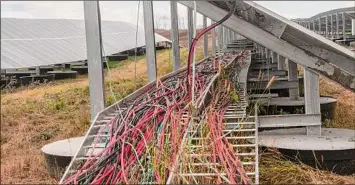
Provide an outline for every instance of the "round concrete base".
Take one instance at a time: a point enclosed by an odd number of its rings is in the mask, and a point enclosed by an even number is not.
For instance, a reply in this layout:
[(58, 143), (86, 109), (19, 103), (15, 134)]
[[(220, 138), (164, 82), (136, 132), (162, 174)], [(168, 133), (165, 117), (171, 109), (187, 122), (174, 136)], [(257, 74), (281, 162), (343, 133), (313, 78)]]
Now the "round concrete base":
[(41, 148), (41, 149), (44, 154), (46, 162), (47, 169), (49, 173), (50, 176), (55, 178), (58, 179), (62, 176), (66, 168), (69, 164), (72, 158), (75, 154), (79, 148), (84, 138), (85, 137), (74, 137), (76, 138), (71, 138), (57, 141), (46, 145)]
[[(264, 108), (268, 111), (264, 114), (274, 115), (272, 114), (279, 114), (280, 111), (286, 112), (290, 114), (293, 114), (298, 113), (296, 114), (304, 113), (305, 109), (304, 97), (300, 97), (296, 100), (292, 100), (291, 101), (289, 97), (279, 97), (275, 98), (271, 98), (269, 99), (265, 98), (260, 100), (264, 106), (268, 106), (270, 108)], [(327, 119), (333, 119), (335, 115), (335, 111), (336, 105), (337, 100), (331, 97), (320, 97), (320, 105), (322, 117), (322, 121), (324, 121)]]
[(348, 129), (326, 128), (322, 128), (322, 135), (318, 136), (306, 135), (306, 128), (294, 128), (290, 129), (283, 129), (271, 130), (259, 132), (259, 145), (266, 147), (276, 148), (284, 155), (293, 160), (299, 160), (304, 163), (322, 169), (331, 171), (340, 174), (351, 174), (355, 173), (355, 131)]

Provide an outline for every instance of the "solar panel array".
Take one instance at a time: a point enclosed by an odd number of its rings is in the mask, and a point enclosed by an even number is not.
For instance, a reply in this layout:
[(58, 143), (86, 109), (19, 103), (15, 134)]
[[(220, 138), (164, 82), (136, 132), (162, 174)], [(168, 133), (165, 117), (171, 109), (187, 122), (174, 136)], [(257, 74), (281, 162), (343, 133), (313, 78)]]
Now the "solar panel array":
[[(85, 24), (84, 20), (54, 19), (28, 19), (6, 18), (1, 18), (1, 69), (6, 69), (23, 68), (36, 66), (40, 66), (65, 63), (77, 61), (86, 60), (87, 56), (86, 51), (86, 43)], [(127, 22), (113, 21), (102, 21), (102, 37), (105, 54), (110, 55), (135, 48), (135, 41), (136, 26)], [(140, 28), (138, 29), (137, 47), (145, 46), (145, 41), (144, 30)], [(155, 33), (155, 39), (156, 43), (169, 40)]]

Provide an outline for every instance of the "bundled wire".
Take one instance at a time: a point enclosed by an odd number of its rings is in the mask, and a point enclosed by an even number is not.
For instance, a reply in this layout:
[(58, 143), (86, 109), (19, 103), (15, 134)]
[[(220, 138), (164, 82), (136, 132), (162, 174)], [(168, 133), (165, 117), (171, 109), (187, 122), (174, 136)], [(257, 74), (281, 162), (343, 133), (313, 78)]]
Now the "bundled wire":
[[(191, 84), (191, 76), (190, 74), (192, 58), (196, 43), (205, 33), (221, 24), (233, 14), (237, 4), (233, 2), (230, 8), (230, 12), (219, 21), (202, 30), (194, 39), (190, 47), (187, 70), (181, 72), (170, 78), (164, 80), (156, 79), (155, 87), (147, 90), (144, 94), (132, 101), (121, 103), (127, 106), (122, 111), (104, 127), (99, 132), (93, 143), (93, 147), (88, 149), (89, 158), (85, 160), (81, 164), (77, 164), (76, 171), (64, 180), (62, 184), (112, 184), (123, 183), (127, 184), (136, 183), (150, 183), (152, 182), (160, 184), (165, 183), (177, 158), (179, 147), (190, 121), (191, 89), (191, 85), (193, 85), (194, 93), (198, 96), (202, 95), (216, 73), (220, 71), (222, 66), (226, 65), (235, 54), (227, 54), (207, 60), (196, 66), (197, 73), (194, 77), (195, 84)], [(226, 159), (225, 167), (234, 170), (239, 170), (235, 165), (239, 163), (237, 159), (228, 157), (230, 153), (226, 152), (226, 145), (222, 143), (218, 143), (218, 147), (213, 151), (223, 150), (216, 153), (221, 160)], [(99, 134), (106, 132), (110, 135), (107, 140), (103, 140)], [(239, 182), (234, 179), (230, 176), (231, 182)], [(217, 116), (214, 121), (220, 121)], [(96, 150), (96, 148), (102, 148), (102, 150)], [(247, 181), (243, 178), (245, 185)], [(215, 133), (216, 138), (219, 133)], [(217, 112), (218, 115), (223, 112)], [(220, 111), (224, 110), (222, 107)]]
[(188, 57), (187, 68), (188, 66), (187, 76), (189, 80), (188, 86), (189, 94), (191, 93), (189, 86), (193, 85), (190, 83), (192, 83), (190, 79), (191, 73), (190, 71), (192, 70), (191, 64), (193, 59), (193, 55), (197, 41), (206, 33), (212, 29), (216, 27), (224, 22), (229, 18), (231, 17), (234, 12), (236, 8), (236, 3), (234, 0), (231, 5), (229, 13), (220, 20), (212, 24), (201, 31), (193, 40), (190, 46), (190, 48)]
[[(144, 183), (153, 182), (161, 184), (165, 182), (171, 170), (171, 167), (175, 162), (176, 157), (190, 118), (189, 106), (191, 102), (188, 95), (186, 72), (184, 71), (162, 81), (159, 78), (156, 82), (155, 87), (149, 89), (142, 95), (133, 101), (124, 102), (126, 109), (122, 108), (122, 114), (118, 115), (99, 131), (88, 154), (89, 158), (78, 165), (78, 170), (63, 181), (64, 184), (89, 184)], [(217, 58), (204, 61), (197, 66), (196, 83), (195, 85), (196, 93), (202, 95), (213, 77), (218, 71), (217, 65), (213, 65)], [(236, 54), (227, 54), (218, 58), (219, 65), (225, 65)], [(99, 136), (106, 131), (109, 135), (106, 142)], [(98, 148), (104, 148), (101, 150), (95, 150)]]

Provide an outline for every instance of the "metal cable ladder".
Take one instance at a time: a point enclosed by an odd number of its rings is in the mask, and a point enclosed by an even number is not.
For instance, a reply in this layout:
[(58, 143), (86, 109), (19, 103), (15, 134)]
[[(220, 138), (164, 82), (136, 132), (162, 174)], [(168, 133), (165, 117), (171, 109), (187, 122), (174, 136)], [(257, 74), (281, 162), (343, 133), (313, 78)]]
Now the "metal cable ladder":
[[(259, 183), (258, 156), (258, 145), (257, 116), (248, 116), (246, 110), (248, 103), (246, 95), (246, 83), (239, 83), (239, 87), (237, 90), (240, 96), (239, 101), (231, 104), (225, 113), (225, 121), (223, 131), (223, 133), (227, 135), (225, 136), (232, 145), (236, 156), (240, 159), (242, 165), (245, 170), (246, 174), (254, 185)], [(221, 164), (211, 163), (211, 155), (207, 153), (210, 149), (208, 146), (209, 143), (203, 143), (206, 138), (204, 134), (203, 135), (204, 130), (203, 126), (199, 123), (194, 122), (188, 131), (191, 137), (186, 138), (182, 154), (180, 160), (177, 178), (179, 183), (197, 183), (195, 182), (203, 183), (204, 181), (214, 177), (223, 176), (227, 174), (222, 171), (217, 171), (213, 169), (209, 166), (221, 166)], [(184, 170), (189, 172), (181, 172)]]

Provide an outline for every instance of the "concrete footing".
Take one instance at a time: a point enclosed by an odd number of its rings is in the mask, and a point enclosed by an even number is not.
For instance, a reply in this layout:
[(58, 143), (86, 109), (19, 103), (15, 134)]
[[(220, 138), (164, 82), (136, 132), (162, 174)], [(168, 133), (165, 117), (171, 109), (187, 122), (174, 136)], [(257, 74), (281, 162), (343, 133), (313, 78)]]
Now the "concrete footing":
[[(266, 108), (264, 108), (267, 112), (267, 114), (271, 115), (276, 114), (282, 111), (282, 112), (286, 112), (290, 114), (301, 114), (305, 112), (305, 104), (304, 97), (300, 97), (296, 100), (292, 100), (288, 97), (277, 97), (275, 98), (263, 98), (259, 100), (260, 105), (262, 105)], [(335, 110), (337, 102), (337, 100), (331, 97), (320, 97), (320, 105), (322, 121), (324, 121), (327, 119), (333, 119), (335, 115)], [(255, 101), (257, 100), (253, 100), (251, 101)]]
[(43, 152), (46, 164), (47, 169), (50, 176), (59, 180), (60, 178), (63, 174), (66, 168), (69, 164), (72, 158), (75, 154), (79, 148), (84, 138), (85, 137), (74, 137), (76, 138), (71, 138), (58, 141), (48, 144), (42, 147), (41, 150)]
[(293, 160), (299, 161), (317, 168), (331, 171), (340, 174), (351, 174), (355, 173), (355, 139), (354, 130), (333, 128), (322, 128), (321, 136), (311, 135), (306, 135), (306, 128), (292, 128), (290, 129), (283, 129), (271, 130), (259, 132), (259, 145), (270, 148), (276, 148), (287, 157)]

